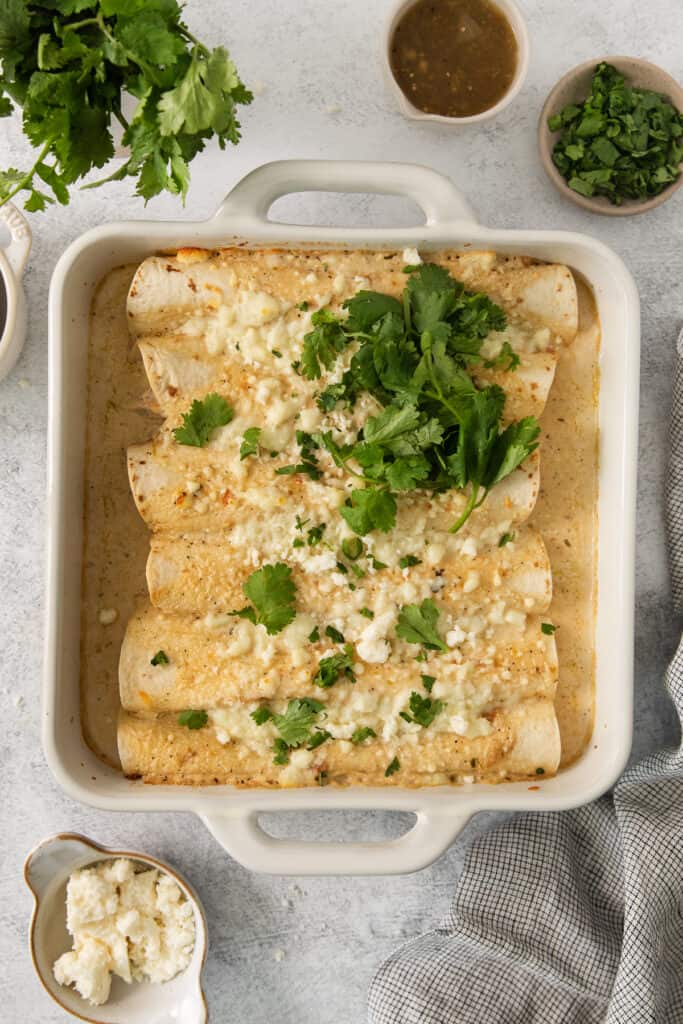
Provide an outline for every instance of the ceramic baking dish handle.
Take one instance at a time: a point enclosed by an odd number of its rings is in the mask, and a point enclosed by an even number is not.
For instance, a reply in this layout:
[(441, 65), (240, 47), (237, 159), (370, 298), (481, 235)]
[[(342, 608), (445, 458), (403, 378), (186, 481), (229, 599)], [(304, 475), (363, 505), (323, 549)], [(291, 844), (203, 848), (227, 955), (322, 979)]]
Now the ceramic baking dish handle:
[[(354, 161), (293, 160), (272, 162), (257, 168), (240, 181), (227, 196), (212, 219), (233, 232), (238, 222), (240, 231), (246, 234), (251, 227), (272, 223), (268, 217), (269, 210), (275, 200), (289, 193), (312, 191), (401, 195), (416, 202), (425, 213), (425, 224), (421, 229), (455, 223), (476, 224), (476, 219), (469, 205), (448, 178), (428, 168), (414, 164)], [(344, 228), (344, 235), (366, 239), (369, 233), (367, 228)], [(287, 225), (309, 236), (310, 227)]]
[(428, 866), (448, 848), (468, 821), (471, 814), (465, 813), (459, 815), (416, 812), (416, 822), (410, 830), (398, 838), (386, 841), (356, 842), (322, 842), (279, 839), (270, 835), (261, 828), (256, 811), (245, 814), (209, 814), (200, 816), (213, 836), (236, 861), (249, 870), (268, 874), (324, 876), (337, 875), (377, 875), (410, 873)]

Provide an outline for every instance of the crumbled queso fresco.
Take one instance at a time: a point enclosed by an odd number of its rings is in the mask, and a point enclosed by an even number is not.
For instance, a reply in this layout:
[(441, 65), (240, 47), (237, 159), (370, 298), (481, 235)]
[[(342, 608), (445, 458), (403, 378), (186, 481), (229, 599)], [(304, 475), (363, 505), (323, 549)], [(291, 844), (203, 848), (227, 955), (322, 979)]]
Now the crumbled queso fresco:
[(188, 966), (194, 949), (195, 931), (193, 908), (172, 877), (156, 869), (136, 871), (134, 862), (128, 859), (102, 861), (93, 867), (75, 871), (68, 880), (66, 901), (67, 927), (73, 939), (73, 949), (59, 957), (52, 968), (58, 984), (73, 985), (82, 997), (94, 1005), (104, 1004), (109, 997), (113, 974), (127, 982), (148, 980), (154, 983), (169, 981)]

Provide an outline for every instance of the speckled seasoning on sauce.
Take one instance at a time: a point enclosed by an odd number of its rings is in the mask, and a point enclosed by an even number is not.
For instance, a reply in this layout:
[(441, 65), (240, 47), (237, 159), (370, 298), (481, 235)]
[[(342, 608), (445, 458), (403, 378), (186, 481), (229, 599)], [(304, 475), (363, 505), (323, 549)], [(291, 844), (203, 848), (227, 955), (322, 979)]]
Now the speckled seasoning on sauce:
[(489, 0), (420, 0), (407, 9), (398, 22), (391, 42), (390, 61), (394, 76), (401, 89), (414, 106), (426, 113), (452, 117), (465, 117), (478, 114), (496, 105), (510, 88), (516, 71), (518, 56), (517, 42), (513, 30), (504, 14)]

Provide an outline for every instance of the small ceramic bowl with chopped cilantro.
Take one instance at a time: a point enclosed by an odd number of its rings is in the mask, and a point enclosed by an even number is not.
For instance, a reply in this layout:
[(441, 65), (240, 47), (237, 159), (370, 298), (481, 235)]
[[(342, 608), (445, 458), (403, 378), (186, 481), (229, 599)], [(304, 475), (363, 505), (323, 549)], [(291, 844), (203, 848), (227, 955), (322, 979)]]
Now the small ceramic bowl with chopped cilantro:
[(560, 192), (585, 209), (602, 214), (623, 216), (644, 212), (667, 201), (683, 182), (683, 90), (673, 78), (657, 66), (637, 58), (607, 57), (602, 60), (592, 60), (576, 67), (559, 81), (547, 99), (540, 116), (538, 130), (540, 152), (545, 170)]

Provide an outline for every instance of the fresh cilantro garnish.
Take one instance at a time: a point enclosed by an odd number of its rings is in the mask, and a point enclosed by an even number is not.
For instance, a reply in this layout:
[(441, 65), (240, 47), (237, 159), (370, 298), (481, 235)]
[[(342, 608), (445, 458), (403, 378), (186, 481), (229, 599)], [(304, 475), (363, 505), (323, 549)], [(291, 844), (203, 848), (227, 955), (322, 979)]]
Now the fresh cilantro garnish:
[(348, 575), (349, 570), (347, 566), (343, 563), (337, 560), (336, 565), (337, 571), (344, 575)]
[(329, 688), (335, 684), (341, 676), (355, 683), (355, 675), (353, 671), (353, 648), (351, 644), (345, 644), (343, 651), (324, 658), (320, 660), (317, 671), (313, 679), (313, 684), (322, 688)]
[(351, 742), (356, 745), (362, 743), (367, 739), (376, 738), (376, 733), (371, 727), (358, 727), (353, 733), (351, 737)]
[(437, 624), (439, 617), (439, 610), (433, 600), (425, 598), (420, 605), (412, 604), (403, 606), (399, 613), (396, 629), (396, 635), (410, 643), (423, 645), (426, 649), (444, 652), (448, 650), (447, 646), (437, 631)]
[(422, 674), (421, 678), (423, 686), (430, 694), (436, 681), (436, 677), (426, 674)]
[(208, 723), (208, 715), (206, 711), (200, 710), (186, 710), (179, 713), (178, 718), (179, 724), (184, 726), (191, 730), (197, 730), (203, 728)]
[(516, 370), (519, 366), (521, 361), (519, 356), (515, 353), (508, 341), (504, 342), (498, 355), (494, 358), (484, 361), (484, 366), (489, 369), (500, 369), (504, 371), (509, 372)]
[(183, 413), (183, 421), (181, 426), (173, 430), (173, 436), (178, 443), (189, 446), (202, 447), (206, 445), (215, 429), (227, 424), (232, 420), (234, 413), (231, 407), (223, 397), (215, 393), (211, 393), (202, 400), (194, 400), (188, 413)]
[(314, 330), (305, 335), (300, 367), (302, 375), (311, 380), (320, 378), (323, 369), (330, 369), (338, 356), (348, 344), (351, 339), (342, 328), (341, 323), (335, 315), (328, 310), (323, 309), (315, 312), (310, 319)]
[(541, 624), (541, 630), (543, 634), (548, 635), (553, 635), (556, 631), (557, 627), (550, 623), (545, 622)]
[(308, 311), (309, 307), (309, 302), (305, 300), (297, 303), (296, 308), (301, 311), (304, 312)]
[[(341, 379), (318, 395), (318, 405), (328, 412), (341, 400), (353, 405), (359, 393), (368, 392), (384, 407), (377, 415), (369, 417), (354, 443), (339, 445), (329, 431), (315, 436), (316, 443), (327, 450), (336, 465), (365, 482), (353, 491), (340, 513), (359, 537), (376, 530), (387, 532), (396, 524), (396, 493), (423, 489), (439, 493), (452, 488), (470, 491), (462, 514), (452, 527), (455, 532), (484, 500), (492, 486), (513, 471), (537, 446), (539, 426), (533, 417), (502, 427), (505, 393), (496, 385), (478, 388), (467, 371), (470, 364), (482, 362), (481, 345), (488, 333), (505, 330), (505, 312), (484, 294), (467, 292), (445, 269), (432, 263), (407, 268), (408, 280), (401, 301), (381, 293), (362, 291), (344, 303), (346, 320), (324, 310), (316, 314), (316, 329), (306, 336), (304, 350), (305, 375), (314, 380), (333, 365), (339, 355), (351, 341), (358, 347)], [(515, 369), (519, 358), (505, 342), (498, 357), (488, 363), (505, 370)]]
[[(165, 190), (185, 198), (190, 180), (189, 164), (214, 136), (221, 148), (240, 139), (236, 105), (251, 102), (252, 96), (241, 82), (227, 51), (222, 46), (210, 50), (191, 34), (182, 19), (182, 5), (174, 0), (51, 0), (45, 5), (22, 0), (5, 0), (0, 9), (0, 116), (10, 116), (14, 104), (23, 109), (23, 131), (39, 152), (33, 166), (24, 172), (12, 168), (0, 174), (0, 204), (22, 191), (28, 192), (26, 210), (42, 210), (55, 199), (62, 204), (69, 203), (69, 187), (115, 157), (111, 131), (114, 121), (123, 127), (122, 144), (129, 155), (105, 181), (135, 178), (137, 194), (147, 200)], [(136, 108), (126, 117), (121, 113), (123, 97), (135, 98)]]
[(317, 624), (308, 636), (309, 642), (314, 643), (320, 641), (320, 635), (319, 628)]
[(342, 551), (345, 557), (352, 561), (356, 560), (363, 554), (363, 545), (359, 537), (356, 536), (344, 538), (341, 545)]
[(568, 105), (547, 120), (550, 130), (561, 132), (553, 150), (553, 161), (571, 189), (584, 196), (606, 196), (614, 205), (621, 205), (625, 199), (640, 200), (656, 195), (678, 178), (683, 157), (683, 116), (664, 95), (646, 89), (627, 86), (624, 78), (612, 65), (602, 62), (596, 67), (588, 96), (581, 104)]
[(395, 526), (397, 509), (395, 497), (388, 491), (371, 488), (353, 490), (345, 505), (340, 508), (340, 512), (350, 528), (357, 534), (362, 536), (376, 529), (382, 532), (388, 532)]
[(325, 630), (325, 635), (330, 638), (333, 642), (340, 643), (344, 643), (344, 636), (341, 632), (331, 625), (328, 625)]
[[(311, 731), (319, 713), (324, 709), (324, 704), (311, 698), (297, 698), (289, 701), (285, 714), (272, 714), (271, 719), (280, 736), (276, 743), (276, 755), (283, 756), (283, 748), (296, 748), (309, 741), (311, 736)], [(275, 763), (286, 763), (286, 761), (280, 760)]]
[(371, 559), (371, 563), (372, 567), (375, 571), (379, 571), (388, 568), (387, 564), (380, 561), (373, 556)]
[(272, 353), (276, 358), (282, 358), (282, 352), (276, 349), (272, 349)]
[(244, 432), (242, 441), (240, 447), (239, 453), (241, 461), (250, 456), (257, 456), (259, 452), (259, 441), (261, 434), (261, 428), (257, 427), (250, 427)]
[(292, 547), (296, 549), (305, 547), (305, 541), (301, 538), (295, 538), (292, 543)]
[(150, 663), (154, 666), (163, 665), (169, 665), (169, 659), (167, 655), (163, 650), (159, 650), (151, 659)]
[(503, 547), (509, 543), (514, 541), (515, 537), (514, 533), (505, 532), (501, 536), (498, 542), (498, 547)]
[(321, 542), (326, 529), (326, 523), (321, 523), (314, 527), (310, 528), (307, 532), (307, 539), (309, 547), (315, 546)]
[(414, 691), (410, 694), (409, 703), (409, 712), (403, 711), (399, 713), (401, 718), (408, 722), (417, 724), (423, 727), (427, 727), (432, 724), (435, 718), (443, 709), (445, 705), (442, 701), (423, 697), (418, 692)]
[(250, 716), (258, 727), (262, 725), (273, 717), (270, 709), (265, 706), (262, 706), (251, 712)]
[(307, 747), (309, 751), (313, 750), (320, 746), (333, 736), (327, 730), (316, 730), (311, 737)]
[(276, 738), (273, 745), (273, 753), (274, 751), (273, 763), (277, 765), (288, 765), (290, 748), (288, 744), (281, 738)]
[(375, 613), (370, 609), (366, 607), (360, 609), (359, 614), (371, 620), (375, 618)]
[(250, 575), (242, 587), (246, 597), (251, 601), (252, 605), (231, 613), (254, 623), (265, 627), (268, 634), (277, 634), (295, 618), (295, 585), (291, 578), (291, 568), (284, 563), (276, 563), (272, 565), (265, 565)]
[(400, 763), (398, 758), (394, 757), (387, 767), (385, 771), (385, 777), (389, 777), (400, 770)]
[(322, 474), (317, 464), (316, 450), (318, 446), (312, 435), (303, 431), (296, 431), (296, 441), (300, 448), (300, 462), (281, 467), (276, 470), (276, 475), (288, 475), (303, 474), (314, 480), (319, 480)]
[(422, 563), (421, 559), (413, 555), (407, 555), (400, 558), (398, 564), (401, 569), (405, 569)]

